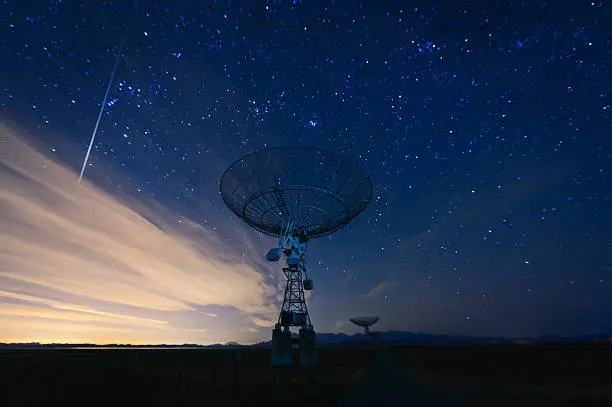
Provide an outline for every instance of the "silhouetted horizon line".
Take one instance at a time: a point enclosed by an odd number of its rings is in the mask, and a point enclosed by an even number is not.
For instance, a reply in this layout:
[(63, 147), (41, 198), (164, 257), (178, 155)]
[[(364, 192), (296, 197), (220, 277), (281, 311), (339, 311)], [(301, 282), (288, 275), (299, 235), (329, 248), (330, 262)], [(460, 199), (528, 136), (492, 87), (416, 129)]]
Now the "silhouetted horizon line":
[[(433, 343), (442, 344), (452, 342), (487, 343), (515, 343), (552, 342), (585, 342), (612, 341), (612, 334), (586, 334), (570, 336), (564, 335), (544, 335), (531, 337), (527, 336), (518, 337), (490, 336), (446, 335), (404, 331), (374, 331), (370, 334), (386, 343)], [(0, 342), (0, 347), (68, 347), (72, 348), (79, 347), (101, 347), (160, 348), (186, 348), (235, 347), (255, 347), (268, 345), (271, 341), (265, 341), (252, 344), (243, 344), (233, 341), (222, 343), (202, 344), (194, 343), (172, 344), (161, 343), (153, 344), (109, 343), (105, 344), (61, 342), (42, 342), (32, 341), (30, 342)], [(369, 335), (362, 333), (349, 334), (341, 333), (318, 333), (317, 338), (318, 345), (333, 345), (347, 343), (357, 343), (368, 339)]]

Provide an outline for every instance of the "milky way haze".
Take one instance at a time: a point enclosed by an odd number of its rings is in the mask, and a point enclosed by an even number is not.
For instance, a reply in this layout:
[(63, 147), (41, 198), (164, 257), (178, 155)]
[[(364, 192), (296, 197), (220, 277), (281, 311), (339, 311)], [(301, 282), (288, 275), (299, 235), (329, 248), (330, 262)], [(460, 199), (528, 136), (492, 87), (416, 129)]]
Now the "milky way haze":
[[(261, 148), (282, 145), (312, 145), (333, 150), (359, 162), (371, 174), (375, 189), (371, 205), (342, 231), (312, 242), (307, 255), (316, 288), (308, 299), (312, 319), (318, 332), (357, 332), (347, 318), (363, 313), (382, 316), (377, 328), (452, 334), (513, 336), (559, 334), (609, 333), (612, 329), (612, 206), (610, 201), (612, 152), (610, 3), (599, 1), (534, 2), (414, 2), (370, 1), (148, 2), (29, 2), (9, 0), (2, 3), (0, 100), (1, 144), (0, 341), (18, 340), (162, 343), (268, 340), (283, 285), (277, 264), (265, 264), (263, 254), (277, 242), (248, 228), (225, 207), (219, 195), (219, 181), (225, 167), (241, 156)], [(76, 182), (125, 31), (129, 30), (80, 189)]]

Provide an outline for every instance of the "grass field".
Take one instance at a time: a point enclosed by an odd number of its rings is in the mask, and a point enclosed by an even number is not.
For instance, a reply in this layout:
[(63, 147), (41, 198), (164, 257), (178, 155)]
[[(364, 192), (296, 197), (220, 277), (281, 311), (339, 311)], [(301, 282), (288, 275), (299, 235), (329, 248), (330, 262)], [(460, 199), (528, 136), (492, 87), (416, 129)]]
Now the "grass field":
[(608, 344), (567, 345), (495, 345), (454, 348), (434, 347), (403, 347), (380, 349), (319, 349), (319, 365), (309, 370), (296, 368), (276, 369), (268, 366), (268, 350), (252, 348), (228, 349), (24, 349), (0, 350), (0, 406), (88, 406), (92, 405), (171, 406), (286, 406), (290, 403), (295, 406), (508, 406), (612, 406), (612, 346)]

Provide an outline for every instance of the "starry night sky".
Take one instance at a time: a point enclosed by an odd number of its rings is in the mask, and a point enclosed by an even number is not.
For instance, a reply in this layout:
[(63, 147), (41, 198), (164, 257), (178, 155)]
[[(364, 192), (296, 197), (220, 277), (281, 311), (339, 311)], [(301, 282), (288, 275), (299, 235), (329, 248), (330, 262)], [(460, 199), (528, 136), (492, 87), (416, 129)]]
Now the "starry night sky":
[[(377, 329), (450, 334), (509, 336), (570, 335), (612, 332), (612, 113), (610, 4), (604, 1), (412, 1), (131, 1), (2, 1), (0, 99), (2, 200), (0, 266), (0, 340), (166, 343), (254, 342), (269, 339), (282, 285), (278, 264), (265, 264), (263, 254), (277, 242), (250, 229), (222, 203), (218, 184), (225, 167), (244, 154), (269, 146), (311, 145), (335, 151), (359, 162), (370, 174), (375, 187), (370, 207), (341, 231), (310, 243), (309, 260), (315, 287), (308, 304), (317, 332), (358, 332), (347, 318), (361, 314), (381, 315)], [(125, 42), (82, 184), (75, 185), (123, 38)]]

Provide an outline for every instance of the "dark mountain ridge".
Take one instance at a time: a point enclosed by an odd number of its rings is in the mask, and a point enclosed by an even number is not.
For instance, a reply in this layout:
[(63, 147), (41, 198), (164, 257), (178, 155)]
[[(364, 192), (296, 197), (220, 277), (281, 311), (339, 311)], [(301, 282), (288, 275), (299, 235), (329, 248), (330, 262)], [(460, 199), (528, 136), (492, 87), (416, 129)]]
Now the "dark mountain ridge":
[[(484, 344), (557, 343), (598, 342), (612, 342), (612, 335), (608, 334), (594, 335), (584, 335), (572, 337), (554, 336), (545, 336), (533, 338), (474, 337), (465, 336), (437, 335), (399, 331), (386, 331), (384, 332), (373, 332), (369, 335), (362, 333), (350, 335), (342, 333), (317, 333), (317, 345), (321, 347), (349, 347), (375, 343), (385, 345), (427, 345), (462, 346), (476, 344)], [(229, 342), (222, 344), (201, 345), (197, 344), (167, 345), (168, 344), (146, 345), (114, 344), (101, 345), (89, 344), (42, 344), (37, 342), (25, 343), (0, 343), (0, 348), (135, 348), (221, 348), (244, 347), (267, 347), (271, 345), (270, 341), (245, 346), (235, 342)], [(294, 333), (293, 337), (297, 340), (298, 336)]]

